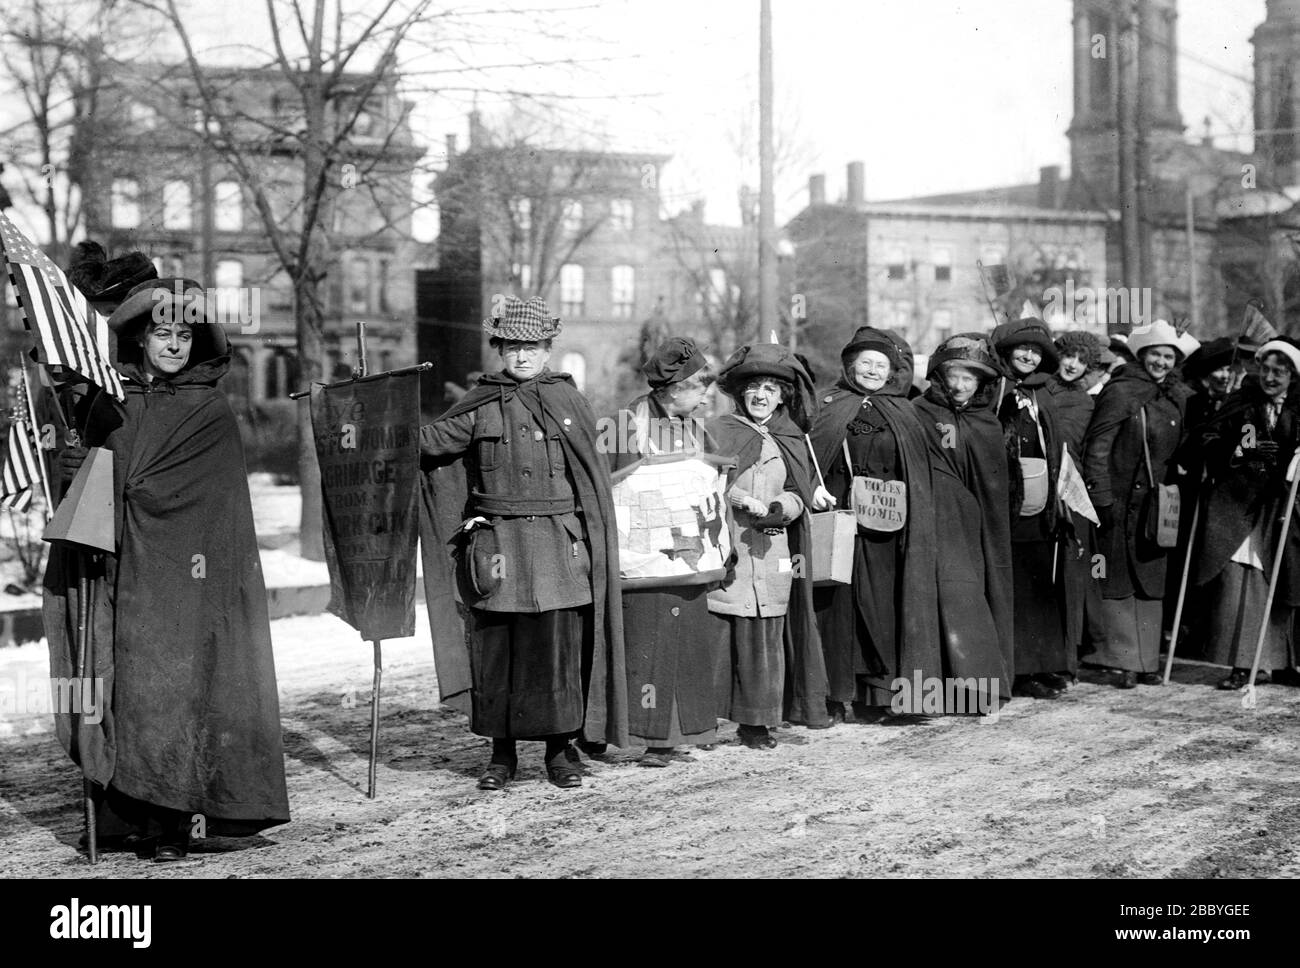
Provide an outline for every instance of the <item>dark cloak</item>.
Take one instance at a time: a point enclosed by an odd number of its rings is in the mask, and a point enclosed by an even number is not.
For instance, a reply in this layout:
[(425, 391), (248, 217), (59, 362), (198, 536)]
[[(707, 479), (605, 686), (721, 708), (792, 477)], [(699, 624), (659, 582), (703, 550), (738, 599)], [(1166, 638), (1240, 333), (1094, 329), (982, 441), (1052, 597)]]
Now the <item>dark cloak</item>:
[[(590, 741), (626, 747), (629, 742), (617, 533), (608, 460), (598, 451), (594, 416), (568, 374), (546, 371), (528, 382), (536, 385), (544, 413), (534, 415), (540, 426), (570, 420), (575, 431), (559, 435), (590, 540), (593, 622), (592, 653), (583, 656), (586, 704), (583, 734)], [(468, 469), (463, 455), (443, 460), (423, 457), (421, 535), (423, 571), (441, 702), (469, 714), (471, 684), (465, 607), (457, 591), (457, 567), (451, 544), (462, 521), (474, 514), (468, 492)], [(513, 396), (521, 384), (503, 372), (488, 374), (439, 419), (455, 417), (488, 405), (498, 405)]]
[(992, 404), (997, 381), (984, 385), (965, 409), (952, 406), (941, 376), (936, 378), (922, 397), (912, 402), (927, 436), (934, 494), (936, 542), (943, 542), (937, 554), (940, 617), (946, 676), (998, 678), (1001, 699), (1010, 699), (1011, 677), (1015, 670), (1011, 528), (1008, 503), (1009, 473), (1001, 426)]
[[(86, 444), (109, 448), (113, 454), (117, 549), (95, 568), (94, 675), (103, 677), (112, 706), (98, 727), (82, 726), (73, 737), (68, 715), (55, 716), (60, 743), (97, 783), (145, 804), (204, 815), (210, 835), (245, 835), (289, 820), (277, 689), (267, 607), (240, 435), (233, 411), (216, 384), (229, 368), (228, 355), (202, 361), (171, 378), (146, 382), (137, 364), (123, 364), (125, 404), (101, 392), (88, 412)], [(53, 677), (74, 676), (78, 597), (74, 555), (55, 546), (46, 571), (44, 616)]]
[[(811, 569), (811, 565), (795, 571), (791, 596), (784, 625), (784, 642), (786, 655), (785, 718), (792, 722), (817, 726), (830, 722), (826, 707), (827, 685), (825, 664), (814, 613)], [(809, 518), (815, 486), (803, 432), (782, 408), (765, 425), (782, 456), (787, 470), (786, 490), (798, 495), (807, 509), (786, 530), (792, 557), (799, 554), (804, 562), (812, 562)], [(735, 457), (737, 462), (728, 474), (728, 487), (759, 458), (762, 447), (762, 436), (730, 413), (716, 419), (707, 426), (718, 456)]]
[[(1249, 384), (1231, 395), (1216, 415), (1200, 427), (1194, 443), (1209, 470), (1206, 501), (1201, 517), (1192, 582), (1199, 587), (1219, 577), (1237, 549), (1263, 517), (1271, 521), (1265, 536), (1270, 553), (1276, 549), (1289, 486), (1284, 474), (1300, 441), (1300, 381), (1294, 380), (1274, 427), (1269, 429), (1265, 414), (1265, 395), (1257, 383)], [(1300, 605), (1300, 516), (1293, 510), (1275, 601), (1291, 608)], [(1239, 458), (1235, 453), (1245, 436), (1247, 424), (1253, 427), (1257, 440), (1277, 442), (1279, 450), (1274, 464), (1254, 459), (1246, 447)]]
[[(826, 603), (822, 613), (835, 613), (834, 625), (841, 629), (855, 629), (854, 608), (869, 627), (867, 584), (888, 586), (882, 594), (893, 600), (896, 620), (894, 643), (878, 643), (867, 658), (871, 677), (890, 681), (900, 676), (910, 681), (916, 669), (922, 677), (941, 676), (942, 662), (938, 615), (935, 514), (929, 454), (925, 431), (906, 396), (911, 383), (910, 365), (905, 374), (893, 369), (886, 384), (867, 398), (892, 432), (897, 450), (896, 471), (907, 486), (908, 520), (897, 541), (897, 556), (887, 571), (876, 573), (865, 566), (861, 538), (856, 543), (853, 583), (816, 590), (818, 601)], [(820, 397), (820, 413), (811, 435), (819, 466), (827, 474), (840, 459), (848, 425), (863, 404), (865, 395), (844, 374), (834, 388)], [(903, 356), (910, 360), (910, 346)]]

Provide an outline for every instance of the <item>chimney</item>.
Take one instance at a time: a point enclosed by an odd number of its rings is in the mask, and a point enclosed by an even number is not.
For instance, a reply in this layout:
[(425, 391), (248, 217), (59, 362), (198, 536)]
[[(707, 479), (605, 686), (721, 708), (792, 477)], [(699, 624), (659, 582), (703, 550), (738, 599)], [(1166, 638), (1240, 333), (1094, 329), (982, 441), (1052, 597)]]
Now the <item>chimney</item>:
[(472, 110), (469, 115), (469, 133), (468, 146), (470, 149), (487, 147), (486, 143), (485, 132), (482, 122), (481, 113), (477, 110)]
[(1040, 167), (1040, 179), (1038, 189), (1038, 207), (1048, 209), (1058, 209), (1060, 204), (1060, 190), (1059, 192), (1061, 170), (1059, 165)]
[(847, 165), (847, 201), (850, 206), (859, 206), (865, 202), (865, 169), (863, 161), (853, 161)]
[(826, 204), (826, 178), (824, 174), (815, 174), (810, 176), (808, 185), (809, 193), (809, 206), (820, 206)]
[(454, 133), (448, 133), (446, 136), (446, 153), (449, 160), (457, 155), (457, 135)]

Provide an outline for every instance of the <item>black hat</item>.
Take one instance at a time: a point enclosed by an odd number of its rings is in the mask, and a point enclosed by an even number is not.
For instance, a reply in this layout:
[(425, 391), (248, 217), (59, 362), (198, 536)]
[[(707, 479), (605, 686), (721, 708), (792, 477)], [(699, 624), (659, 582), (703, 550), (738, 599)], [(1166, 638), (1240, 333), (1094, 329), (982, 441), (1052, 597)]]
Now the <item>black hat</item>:
[(111, 304), (114, 309), (136, 285), (158, 278), (158, 273), (153, 263), (143, 253), (136, 251), (107, 261), (99, 281), (99, 291), (90, 299), (97, 304)]
[(1230, 337), (1220, 337), (1205, 342), (1188, 357), (1183, 367), (1184, 379), (1191, 381), (1203, 378), (1219, 368), (1231, 365), (1237, 357), (1237, 345)]
[(898, 345), (887, 332), (864, 326), (856, 330), (851, 339), (841, 352), (841, 360), (846, 364), (853, 358), (864, 351), (871, 350), (881, 353), (888, 358), (892, 367), (898, 369), (900, 365), (900, 353)]
[(815, 404), (812, 381), (805, 367), (789, 349), (779, 344), (755, 343), (740, 348), (729, 357), (719, 373), (718, 384), (728, 396), (737, 399), (744, 384), (753, 377), (770, 376), (787, 381), (795, 387), (795, 399), (789, 401), (788, 411), (792, 419), (806, 432), (810, 429), (812, 420), (815, 415), (812, 411)]
[(654, 354), (642, 367), (642, 371), (651, 387), (657, 388), (666, 386), (685, 380), (705, 366), (707, 361), (704, 355), (697, 347), (692, 339), (681, 337), (670, 337), (660, 344)]
[(205, 292), (197, 281), (184, 278), (164, 278), (144, 282), (132, 288), (120, 305), (108, 318), (107, 325), (118, 337), (118, 357), (123, 362), (135, 362), (138, 352), (133, 347), (133, 339), (154, 319), (174, 319), (193, 324), (194, 341), (187, 367), (229, 353), (229, 342), (223, 329), (210, 313)]
[(933, 381), (944, 364), (953, 363), (980, 370), (991, 378), (1001, 375), (1001, 367), (989, 341), (982, 333), (965, 333), (952, 336), (941, 344), (930, 358), (926, 378)]
[(1037, 372), (1053, 371), (1059, 366), (1059, 355), (1049, 330), (1043, 321), (1035, 317), (1026, 317), (1019, 320), (997, 326), (991, 335), (991, 339), (997, 352), (1008, 362), (1015, 347), (1028, 344), (1038, 349), (1042, 358)]

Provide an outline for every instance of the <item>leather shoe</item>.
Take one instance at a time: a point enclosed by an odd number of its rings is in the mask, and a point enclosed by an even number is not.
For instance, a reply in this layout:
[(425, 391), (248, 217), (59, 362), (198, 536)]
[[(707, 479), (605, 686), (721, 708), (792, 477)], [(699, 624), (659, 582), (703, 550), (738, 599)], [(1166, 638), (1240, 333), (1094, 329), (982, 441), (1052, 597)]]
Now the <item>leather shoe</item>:
[[(1228, 691), (1239, 690), (1248, 684), (1250, 677), (1250, 670), (1245, 668), (1234, 668), (1231, 674), (1217, 685), (1218, 689)], [(1267, 684), (1272, 681), (1268, 671), (1262, 669), (1256, 674), (1255, 685)]]
[(1043, 683), (1027, 677), (1019, 677), (1014, 681), (1012, 695), (1016, 697), (1024, 697), (1047, 700), (1059, 698), (1059, 691)]
[(514, 779), (518, 763), (505, 764), (505, 763), (490, 762), (481, 775), (477, 785), (478, 790), (497, 791), (503, 789), (508, 782)]
[(1040, 674), (1035, 677), (1038, 681), (1059, 692), (1067, 690), (1072, 684), (1072, 678), (1060, 674), (1048, 672)]
[(1163, 686), (1164, 682), (1163, 674), (1157, 673), (1140, 673), (1135, 676), (1137, 684), (1149, 686)]
[(671, 748), (647, 748), (638, 761), (638, 766), (649, 768), (665, 768), (671, 765)]
[(575, 742), (579, 750), (589, 757), (599, 757), (605, 755), (608, 747), (606, 743), (591, 742), (584, 739), (579, 739)]
[(1135, 688), (1138, 682), (1138, 678), (1135, 672), (1128, 670), (1119, 670), (1117, 676), (1115, 683), (1116, 688), (1125, 690)]
[(560, 753), (545, 762), (549, 781), (555, 786), (564, 789), (578, 788), (582, 786), (582, 774), (567, 758), (564, 754)]
[(1273, 684), (1295, 687), (1300, 686), (1300, 672), (1293, 668), (1286, 668), (1272, 670), (1271, 680)]
[(181, 861), (185, 859), (187, 855), (186, 847), (180, 844), (160, 841), (155, 847), (152, 859), (154, 863), (164, 863)]
[(738, 737), (746, 747), (757, 750), (766, 749), (773, 749), (778, 745), (776, 739), (772, 737), (766, 726), (751, 726), (741, 725), (738, 729)]

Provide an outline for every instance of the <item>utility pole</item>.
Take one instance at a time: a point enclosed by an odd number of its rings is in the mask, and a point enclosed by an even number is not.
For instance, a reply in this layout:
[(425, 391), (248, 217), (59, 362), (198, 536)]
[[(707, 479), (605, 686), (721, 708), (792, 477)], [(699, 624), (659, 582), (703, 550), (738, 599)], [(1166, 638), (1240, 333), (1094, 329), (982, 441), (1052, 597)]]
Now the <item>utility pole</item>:
[(759, 270), (758, 340), (765, 341), (776, 326), (777, 273), (775, 235), (775, 213), (773, 127), (773, 56), (771, 0), (761, 0), (760, 29), (760, 143)]
[[(1148, 79), (1158, 67), (1157, 60), (1159, 52), (1154, 43), (1144, 46), (1142, 39), (1143, 30), (1154, 30), (1156, 19), (1151, 8), (1151, 0), (1136, 0), (1135, 9), (1136, 22), (1134, 32), (1137, 43), (1135, 74), (1139, 77), (1135, 87), (1136, 119), (1136, 143), (1137, 223), (1139, 254), (1138, 285), (1152, 289), (1152, 299), (1139, 299), (1139, 305), (1155, 307), (1158, 281), (1156, 272), (1151, 229), (1154, 204), (1154, 184), (1152, 179), (1149, 133), (1153, 128), (1154, 109)], [(1154, 319), (1142, 319), (1143, 324), (1150, 324)], [(1167, 52), (1170, 59), (1176, 55), (1172, 50)]]
[[(1120, 27), (1117, 104), (1119, 191), (1121, 222), (1121, 245), (1122, 285), (1131, 291), (1140, 290), (1142, 285), (1141, 240), (1138, 165), (1139, 26), (1136, 0), (1125, 0)], [(1112, 331), (1128, 332), (1132, 324), (1132, 305), (1128, 319), (1108, 321)]]
[(1190, 326), (1194, 334), (1200, 333), (1200, 322), (1197, 269), (1195, 246), (1195, 206), (1192, 186), (1189, 180), (1186, 190), (1186, 227), (1188, 251)]

